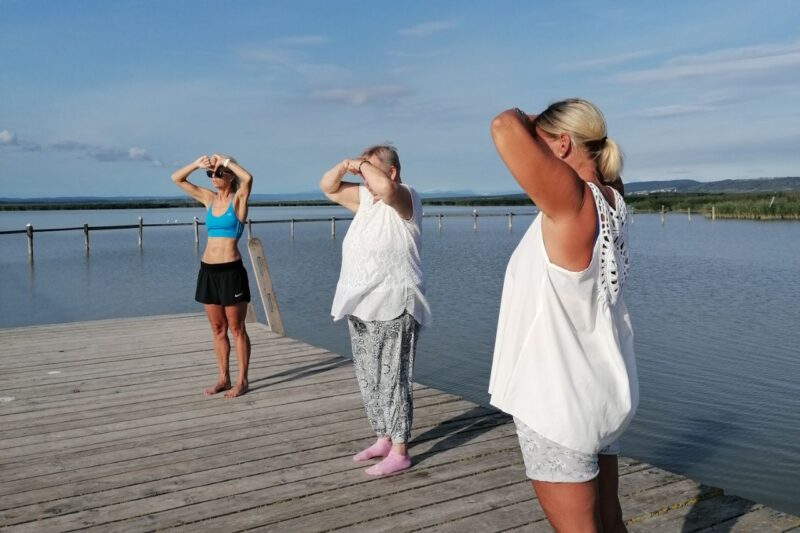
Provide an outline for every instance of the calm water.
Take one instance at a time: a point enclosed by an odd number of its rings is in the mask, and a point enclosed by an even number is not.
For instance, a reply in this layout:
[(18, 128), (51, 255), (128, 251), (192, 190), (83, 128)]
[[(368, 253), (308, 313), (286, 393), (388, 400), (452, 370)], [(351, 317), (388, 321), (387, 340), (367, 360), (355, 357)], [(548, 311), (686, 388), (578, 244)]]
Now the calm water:
[[(800, 514), (800, 231), (798, 222), (709, 221), (672, 214), (662, 227), (658, 215), (637, 215), (630, 234), (632, 268), (626, 296), (634, 324), (641, 386), (641, 405), (636, 419), (622, 441), (623, 453), (786, 511)], [(143, 250), (137, 249), (135, 229), (91, 233), (91, 256), (84, 256), (82, 232), (35, 234), (35, 262), (28, 263), (25, 235), (0, 235), (0, 327), (128, 316), (201, 311), (192, 298), (201, 247), (195, 248), (192, 227), (145, 228)], [(435, 324), (421, 338), (415, 379), (484, 404), (503, 274), (507, 260), (533, 216), (515, 216), (513, 232), (509, 233), (506, 217), (481, 218), (475, 234), (470, 217), (448, 217), (440, 234), (433, 218), (424, 219), (423, 258)], [(331, 240), (329, 223), (298, 223), (294, 242), (290, 240), (288, 224), (253, 225), (254, 233), (263, 243), (288, 335), (348, 355), (349, 345), (345, 323), (332, 324), (328, 313), (338, 274), (341, 240), (348, 222), (337, 223), (338, 240)], [(29, 222), (39, 227), (134, 223), (140, 214), (146, 222), (189, 221), (201, 210), (173, 209), (169, 210), (0, 213), (0, 229), (19, 229)], [(346, 215), (338, 208), (253, 208), (253, 219)], [(471, 209), (428, 208), (427, 212), (470, 213)], [(507, 212), (505, 208), (480, 208), (478, 213)]]

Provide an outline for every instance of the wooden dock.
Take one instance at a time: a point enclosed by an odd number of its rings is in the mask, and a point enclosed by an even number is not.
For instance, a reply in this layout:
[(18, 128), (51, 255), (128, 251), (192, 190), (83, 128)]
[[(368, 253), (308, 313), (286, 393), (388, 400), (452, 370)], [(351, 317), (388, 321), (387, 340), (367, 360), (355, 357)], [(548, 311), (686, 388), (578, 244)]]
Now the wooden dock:
[[(550, 530), (524, 476), (513, 424), (502, 414), (428, 387), (416, 386), (414, 434), (409, 447), (416, 465), (407, 472), (386, 479), (370, 479), (350, 456), (372, 441), (350, 362), (328, 351), (252, 326), (251, 393), (237, 399), (205, 398), (200, 391), (216, 377), (209, 330), (204, 315), (174, 315), (28, 327), (0, 330), (0, 530), (5, 531), (225, 531), (414, 531), (469, 532)], [(800, 531), (800, 519), (631, 459), (620, 459), (624, 515), (630, 531)]]

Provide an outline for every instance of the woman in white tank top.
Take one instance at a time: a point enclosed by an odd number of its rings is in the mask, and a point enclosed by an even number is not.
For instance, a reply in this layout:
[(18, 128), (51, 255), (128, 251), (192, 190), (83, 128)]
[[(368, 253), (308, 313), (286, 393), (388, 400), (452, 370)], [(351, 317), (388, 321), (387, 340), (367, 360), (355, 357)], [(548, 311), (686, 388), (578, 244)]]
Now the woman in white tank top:
[[(370, 476), (384, 476), (409, 468), (412, 464), (407, 449), (413, 418), (413, 365), (420, 328), (430, 325), (430, 309), (426, 298), (421, 258), (422, 205), (418, 193), (400, 179), (400, 161), (396, 149), (389, 145), (376, 145), (365, 150), (359, 158), (343, 160), (325, 173), (320, 182), (321, 189), (329, 199), (345, 207), (355, 214), (342, 244), (342, 265), (331, 312), (335, 321), (347, 317), (353, 351), (353, 361), (368, 420), (377, 437), (374, 443), (352, 457), (357, 462), (380, 460), (365, 471)], [(348, 173), (361, 179), (361, 184), (342, 181)]]
[(558, 531), (625, 531), (617, 491), (617, 440), (632, 418), (639, 400), (631, 324), (622, 295), (628, 267), (625, 226), (627, 213), (621, 192), (622, 155), (617, 145), (607, 137), (604, 116), (595, 106), (585, 100), (569, 99), (553, 104), (536, 117), (516, 109), (504, 111), (492, 121), (491, 132), (497, 151), (516, 180), (541, 211), (513, 253), (506, 271), (489, 389), (492, 404), (514, 416), (528, 476), (551, 525)]

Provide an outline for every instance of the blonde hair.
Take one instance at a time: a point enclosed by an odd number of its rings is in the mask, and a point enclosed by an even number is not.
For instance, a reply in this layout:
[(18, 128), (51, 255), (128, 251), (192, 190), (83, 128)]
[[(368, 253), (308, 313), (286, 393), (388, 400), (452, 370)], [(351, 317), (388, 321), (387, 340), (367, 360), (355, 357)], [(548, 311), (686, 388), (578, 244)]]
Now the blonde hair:
[(594, 104), (582, 99), (572, 98), (553, 103), (535, 118), (535, 123), (540, 129), (553, 138), (565, 133), (570, 137), (572, 143), (583, 149), (595, 162), (598, 176), (604, 184), (617, 187), (621, 186), (620, 176), (623, 168), (623, 154), (617, 143), (607, 136), (607, 128), (603, 114)]
[[(238, 191), (240, 184), (238, 176), (231, 170), (227, 170), (231, 175), (231, 188), (234, 193)], [(226, 154), (218, 153), (224, 162), (227, 158), (232, 162), (238, 164), (236, 159)]]
[(368, 158), (374, 156), (376, 156), (387, 168), (382, 170), (388, 170), (388, 167), (393, 166), (396, 168), (397, 177), (399, 180), (400, 176), (401, 166), (398, 153), (395, 147), (388, 143), (375, 145), (366, 148), (362, 153), (362, 157)]

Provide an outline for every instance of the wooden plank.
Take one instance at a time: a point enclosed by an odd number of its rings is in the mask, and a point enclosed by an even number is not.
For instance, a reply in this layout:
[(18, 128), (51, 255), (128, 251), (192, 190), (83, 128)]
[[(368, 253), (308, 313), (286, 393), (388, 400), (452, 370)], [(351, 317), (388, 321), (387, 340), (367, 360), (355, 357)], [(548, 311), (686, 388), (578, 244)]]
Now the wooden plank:
[[(421, 491), (424, 486), (434, 491), (440, 482), (514, 464), (519, 460), (518, 450), (513, 449), (513, 436), (497, 439), (485, 432), (469, 443), (458, 447), (444, 449), (407, 472), (383, 479), (371, 479), (361, 472), (365, 465), (356, 466), (345, 473), (327, 474), (296, 482), (292, 481), (278, 488), (252, 491), (240, 494), (230, 503), (229, 514), (221, 516), (219, 511), (212, 512), (199, 506), (177, 508), (156, 517), (143, 516), (129, 524), (135, 527), (146, 524), (154, 517), (160, 523), (183, 524), (177, 531), (217, 530), (223, 527), (236, 530), (264, 527), (279, 531), (289, 529), (284, 522), (358, 501), (371, 500), (380, 495), (407, 493), (413, 489)], [(416, 449), (423, 452), (433, 446), (427, 444)], [(194, 523), (203, 518), (209, 519), (199, 523)]]
[[(34, 527), (20, 526), (20, 531), (58, 531), (99, 526), (102, 530), (108, 523), (126, 521), (119, 524), (120, 529), (137, 530), (178, 526), (187, 522), (247, 508), (261, 508), (266, 502), (275, 501), (269, 513), (271, 520), (290, 519), (314, 502), (308, 501), (298, 507), (295, 499), (301, 496), (315, 494), (325, 499), (346, 498), (354, 486), (369, 482), (360, 470), (364, 467), (350, 460), (350, 446), (345, 456), (336, 446), (317, 449), (295, 458), (298, 464), (282, 467), (270, 459), (273, 470), (264, 472), (247, 468), (245, 475), (224, 481), (204, 484), (190, 488), (183, 488), (185, 484), (192, 483), (192, 476), (181, 478), (157, 493), (104, 507), (101, 514), (92, 509), (39, 520)], [(408, 485), (428, 485), (431, 477), (448, 478), (455, 476), (454, 469), (442, 466), (483, 451), (468, 445), (443, 450), (432, 457), (428, 463), (415, 470), (416, 476), (397, 476), (397, 480), (409, 478)], [(499, 452), (486, 456), (489, 463), (494, 464), (518, 460), (518, 450), (510, 449), (498, 458), (494, 458)], [(466, 461), (464, 470), (471, 471), (485, 468), (481, 463)], [(425, 451), (435, 445), (442, 438), (421, 443), (420, 448)], [(225, 505), (208, 503), (223, 498)], [(234, 529), (241, 526), (229, 523), (229, 528)], [(244, 513), (236, 513), (235, 518), (241, 517)], [(423, 470), (429, 475), (420, 475)], [(396, 485), (387, 485), (394, 490)], [(329, 490), (345, 488), (349, 490)]]
[[(460, 520), (516, 503), (525, 502), (529, 505), (535, 505), (530, 481), (513, 481), (522, 471), (520, 464), (514, 464), (508, 471), (504, 469), (486, 473), (493, 476), (499, 474), (504, 477), (493, 487), (486, 479), (470, 478), (461, 478), (467, 484), (448, 499), (437, 500), (443, 495), (439, 492), (439, 487), (427, 493), (435, 492), (435, 499), (424, 499), (416, 506), (401, 512), (395, 512), (376, 519), (360, 521), (363, 517), (359, 514), (353, 514), (353, 523), (349, 529), (381, 532), (415, 531), (427, 527), (439, 526), (456, 520)], [(461, 531), (478, 531), (471, 527)], [(381, 505), (380, 499), (375, 505)]]
[(268, 268), (264, 251), (261, 241), (257, 238), (249, 238), (247, 244), (248, 249), (256, 279), (258, 291), (264, 308), (265, 314), (270, 330), (279, 335), (284, 335), (285, 333), (283, 324)]
[(800, 517), (790, 515), (786, 513), (765, 507), (757, 504), (754, 508), (742, 516), (738, 516), (706, 528), (698, 530), (698, 533), (749, 533), (753, 532), (766, 533), (779, 533), (792, 530), (800, 527)]
[[(199, 405), (208, 400), (202, 393), (199, 377), (191, 376), (191, 381), (171, 390), (167, 387), (155, 389), (152, 397), (148, 396), (142, 397), (141, 386), (120, 398), (120, 393), (111, 395), (100, 403), (95, 399), (89, 402), (71, 403), (62, 407), (34, 412), (21, 412), (0, 416), (0, 422), (9, 429), (6, 438), (14, 436), (12, 432), (33, 428), (43, 431), (59, 431), (71, 424), (84, 423), (99, 424), (133, 416), (143, 410), (155, 415), (154, 409), (166, 409), (179, 405)], [(306, 369), (294, 375), (275, 379), (268, 376), (259, 378), (259, 365), (254, 364), (251, 374), (255, 378), (250, 380), (260, 388), (268, 386), (274, 391), (320, 383), (352, 379), (353, 373), (350, 363), (343, 359), (332, 359), (329, 355), (325, 354), (310, 365), (304, 365)], [(210, 382), (215, 375), (210, 370), (202, 375), (203, 383)], [(121, 414), (120, 407), (124, 405), (126, 409)]]
[[(292, 519), (262, 526), (253, 531), (285, 530), (290, 531), (327, 531), (331, 529), (341, 529), (360, 525), (372, 518), (380, 518), (433, 504), (450, 501), (463, 494), (474, 496), (513, 484), (517, 485), (521, 477), (515, 455), (511, 457), (513, 463), (504, 465), (500, 462), (494, 464), (489, 461), (483, 462), (474, 472), (470, 469), (459, 470), (465, 474), (451, 479), (443, 475), (440, 482), (402, 491), (393, 491), (385, 494), (378, 498), (369, 498), (372, 487), (365, 485), (347, 491), (352, 495), (361, 491), (362, 498), (353, 503), (328, 507), (324, 504), (321, 511), (308, 514)], [(430, 482), (439, 478), (427, 477)], [(271, 516), (273, 509), (269, 509)]]
[(537, 523), (546, 529), (542, 531), (552, 531), (539, 505), (533, 501), (528, 500), (498, 507), (489, 512), (472, 515), (445, 523), (422, 529), (421, 531), (448, 533), (483, 532), (505, 531), (514, 528), (520, 528), (524, 531), (534, 531)]
[[(258, 471), (262, 473), (306, 463), (340, 457), (342, 447), (348, 445), (354, 450), (370, 441), (364, 438), (364, 432), (368, 429), (363, 417), (347, 425), (339, 423), (336, 428), (315, 436), (313, 440), (302, 441), (292, 438), (268, 444), (269, 439), (249, 439), (245, 447), (222, 454), (207, 455), (203, 457), (191, 458), (184, 454), (183, 460), (173, 456), (170, 461), (164, 462), (156, 469), (152, 468), (144, 469), (138, 464), (134, 465), (131, 471), (82, 483), (71, 482), (62, 489), (78, 496), (68, 496), (52, 501), (30, 505), (22, 505), (26, 501), (35, 501), (39, 494), (27, 492), (5, 497), (2, 506), (9, 506), (12, 510), (0, 513), (0, 524), (8, 524), (7, 520), (28, 521), (47, 514), (49, 509), (57, 508), (60, 514), (110, 505), (136, 499), (144, 495), (170, 493), (173, 487), (178, 487), (182, 490), (228, 480), (237, 480)], [(432, 416), (423, 417), (422, 427), (438, 426), (449, 417), (449, 413), (438, 413)]]
[[(526, 498), (510, 498), (491, 504), (489, 509), (482, 509), (479, 502), (463, 506), (462, 517), (451, 516), (434, 507), (424, 513), (417, 513), (417, 519), (428, 519), (428, 523), (421, 524), (428, 529), (435, 526), (435, 530), (456, 531), (459, 527), (463, 531), (505, 531), (506, 529), (535, 530), (535, 525), (545, 518), (543, 513), (536, 499), (529, 481), (525, 481), (518, 486), (525, 489)], [(666, 471), (622, 459), (620, 471), (620, 496), (624, 499), (637, 492), (671, 483), (681, 477)], [(442, 517), (438, 524), (432, 520), (437, 516)], [(517, 467), (524, 471), (522, 464)], [(530, 507), (530, 511), (526, 509), (526, 505)], [(430, 514), (431, 518), (426, 517)]]
[[(7, 387), (3, 389), (5, 394), (24, 398), (32, 396), (41, 391), (42, 396), (63, 395), (81, 391), (94, 390), (103, 391), (117, 387), (128, 387), (139, 384), (145, 385), (155, 380), (171, 380), (176, 381), (192, 375), (201, 375), (208, 372), (207, 368), (214, 368), (208, 362), (198, 363), (189, 359), (184, 362), (179, 362), (167, 369), (147, 372), (131, 369), (117, 371), (112, 375), (103, 376), (99, 379), (92, 380), (80, 375), (71, 376), (67, 379), (57, 377), (45, 376), (38, 382), (31, 382), (28, 386), (20, 387)], [(314, 353), (306, 353), (294, 356), (290, 354), (282, 360), (281, 364), (289, 364), (294, 361), (301, 361), (308, 360), (310, 355), (318, 355)], [(260, 365), (256, 357), (253, 365)], [(204, 368), (198, 369), (194, 367), (209, 365)], [(267, 360), (268, 366), (276, 366), (268, 364), (272, 362)], [(37, 390), (30, 390), (35, 385)]]
[[(397, 531), (550, 531), (524, 474), (514, 428), (507, 416), (428, 387), (415, 385), (415, 430), (410, 449), (416, 465), (408, 471), (385, 479), (370, 479), (349, 456), (372, 440), (350, 362), (325, 350), (252, 326), (251, 394), (230, 402), (202, 397), (199, 392), (216, 370), (205, 315), (192, 314), (101, 321), (0, 330), (0, 361), (6, 370), (0, 377), (0, 394), (17, 398), (0, 404), (0, 525), (14, 531), (113, 530), (138, 531), (173, 528), (188, 531), (208, 530)], [(620, 458), (620, 485), (624, 514), (630, 531), (780, 531), (800, 528), (800, 519), (733, 496), (635, 460)]]
[[(216, 447), (224, 445), (227, 452), (249, 447), (249, 439), (265, 437), (264, 444), (290, 441), (295, 437), (303, 439), (330, 432), (324, 421), (334, 424), (356, 420), (366, 429), (363, 408), (358, 404), (358, 397), (341, 397), (320, 402), (322, 407), (315, 416), (307, 416), (308, 404), (294, 404), (286, 417), (267, 424), (256, 424), (250, 419), (243, 423), (202, 428), (178, 434), (172, 439), (168, 434), (162, 438), (154, 438), (150, 435), (143, 439), (123, 442), (118, 445), (95, 450), (88, 454), (72, 452), (58, 455), (57, 459), (36, 460), (22, 463), (4, 476), (6, 483), (0, 487), (0, 495), (100, 478), (143, 468), (153, 468), (181, 460), (218, 454)], [(423, 417), (440, 413), (449, 413), (451, 424), (483, 415), (474, 413), (474, 406), (464, 401), (454, 401), (429, 388), (429, 394), (417, 399), (418, 414)]]
[(629, 531), (665, 532), (671, 532), (676, 530), (694, 531), (724, 522), (733, 521), (753, 509), (756, 503), (733, 496), (726, 496), (717, 489), (699, 486), (696, 497), (687, 501), (676, 501), (664, 511), (652, 514), (649, 518), (629, 526)]

